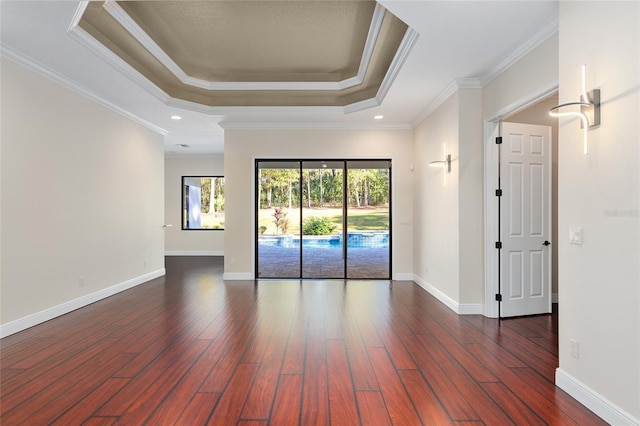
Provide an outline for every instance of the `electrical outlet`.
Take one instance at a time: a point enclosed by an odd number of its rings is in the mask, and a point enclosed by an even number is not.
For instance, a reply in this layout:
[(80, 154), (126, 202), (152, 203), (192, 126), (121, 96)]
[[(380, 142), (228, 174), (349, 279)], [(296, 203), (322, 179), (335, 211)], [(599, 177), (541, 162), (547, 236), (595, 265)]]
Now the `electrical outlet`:
[(571, 339), (569, 340), (570, 344), (571, 352), (571, 356), (577, 359), (579, 358), (579, 345), (578, 341)]
[(147, 260), (144, 260), (143, 263), (143, 265), (146, 269), (147, 265)]
[(84, 277), (80, 277), (78, 283), (79, 287), (81, 288), (85, 286), (85, 281)]
[(231, 266), (234, 266), (236, 261), (235, 262), (235, 258), (230, 258), (229, 262)]

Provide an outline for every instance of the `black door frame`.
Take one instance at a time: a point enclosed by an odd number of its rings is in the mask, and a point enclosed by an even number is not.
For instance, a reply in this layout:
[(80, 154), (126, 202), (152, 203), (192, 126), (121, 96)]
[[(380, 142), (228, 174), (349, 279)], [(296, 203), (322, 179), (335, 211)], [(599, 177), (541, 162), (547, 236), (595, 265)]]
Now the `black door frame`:
[[(254, 279), (293, 279), (297, 280), (306, 279), (344, 279), (373, 280), (391, 280), (392, 274), (392, 239), (393, 235), (392, 228), (392, 160), (388, 158), (308, 158), (301, 159), (282, 158), (256, 158), (254, 162), (254, 183), (255, 187), (254, 206)], [(388, 277), (358, 278), (348, 278), (348, 252), (346, 242), (348, 218), (347, 214), (348, 206), (348, 170), (347, 163), (352, 162), (372, 162), (375, 161), (386, 161), (388, 165), (389, 220)], [(343, 168), (343, 234), (345, 243), (342, 247), (344, 264), (342, 277), (304, 278), (303, 273), (302, 214), (303, 192), (302, 188), (303, 176), (303, 166), (304, 162), (343, 162)], [(300, 244), (299, 263), (299, 272), (298, 277), (261, 277), (257, 276), (259, 269), (259, 209), (260, 205), (259, 194), (259, 164), (262, 162), (298, 163), (299, 176), (300, 180), (299, 203)]]

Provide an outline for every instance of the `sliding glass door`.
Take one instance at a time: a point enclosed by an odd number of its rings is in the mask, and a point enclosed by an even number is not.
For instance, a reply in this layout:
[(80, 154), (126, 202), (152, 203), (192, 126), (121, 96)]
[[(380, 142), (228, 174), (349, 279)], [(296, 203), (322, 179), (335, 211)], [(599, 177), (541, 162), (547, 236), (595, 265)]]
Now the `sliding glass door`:
[(347, 163), (347, 188), (348, 192), (346, 213), (347, 221), (347, 278), (367, 278), (390, 277), (390, 248), (391, 244), (390, 221), (390, 160), (355, 161), (350, 159)]
[(390, 160), (256, 160), (256, 278), (329, 278), (390, 279), (390, 264), (391, 231), (390, 226)]

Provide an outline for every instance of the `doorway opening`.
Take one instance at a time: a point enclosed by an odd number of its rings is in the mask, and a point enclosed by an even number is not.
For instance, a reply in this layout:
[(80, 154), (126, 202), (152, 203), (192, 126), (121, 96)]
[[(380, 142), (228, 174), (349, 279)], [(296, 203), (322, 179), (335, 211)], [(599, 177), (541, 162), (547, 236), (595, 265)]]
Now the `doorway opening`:
[(391, 160), (311, 159), (306, 160), (292, 159), (256, 159), (255, 164), (256, 187), (255, 220), (256, 278), (278, 278), (391, 279)]
[[(530, 314), (521, 302), (531, 295), (548, 297), (545, 307), (557, 302), (558, 285), (557, 278), (557, 121), (548, 115), (548, 110), (557, 100), (557, 86), (542, 88), (538, 94), (509, 107), (485, 122), (485, 316), (492, 317), (518, 316)], [(516, 123), (551, 127), (550, 148), (551, 161), (549, 193), (542, 197), (544, 205), (533, 204), (530, 198), (542, 184), (542, 172), (547, 166), (526, 159), (510, 158), (505, 142), (509, 136), (501, 127)], [(526, 186), (525, 191), (511, 195), (524, 203), (516, 203), (497, 196), (496, 190), (503, 186), (502, 195), (510, 188), (500, 179), (508, 179), (515, 176), (513, 188)], [(504, 316), (504, 297), (511, 297), (516, 307)], [(543, 282), (540, 274), (546, 274), (548, 269), (550, 285), (527, 287), (532, 282)], [(528, 154), (534, 154), (539, 146), (537, 142), (532, 145), (523, 145)], [(551, 207), (549, 219), (545, 224), (541, 217), (547, 207)], [(513, 246), (527, 241), (537, 247)], [(497, 145), (494, 140), (501, 134), (503, 145)], [(513, 132), (517, 137), (526, 133), (520, 130)], [(527, 181), (519, 181), (517, 177), (526, 175)], [(530, 186), (533, 180), (541, 184), (537, 186)], [(497, 241), (504, 247), (497, 249)], [(528, 200), (519, 199), (523, 194)], [(513, 295), (507, 293), (514, 288)], [(528, 216), (525, 222), (525, 209)], [(547, 308), (536, 313), (543, 313)], [(541, 144), (544, 138), (539, 138)], [(516, 211), (509, 211), (513, 207)]]

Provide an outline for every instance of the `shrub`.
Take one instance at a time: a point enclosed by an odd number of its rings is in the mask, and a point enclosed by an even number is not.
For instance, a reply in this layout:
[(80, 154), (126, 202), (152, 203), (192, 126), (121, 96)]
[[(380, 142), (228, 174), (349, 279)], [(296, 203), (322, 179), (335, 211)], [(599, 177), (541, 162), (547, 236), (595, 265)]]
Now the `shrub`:
[(331, 235), (335, 230), (337, 226), (331, 223), (330, 219), (326, 217), (319, 218), (315, 217), (308, 217), (303, 222), (303, 235)]

